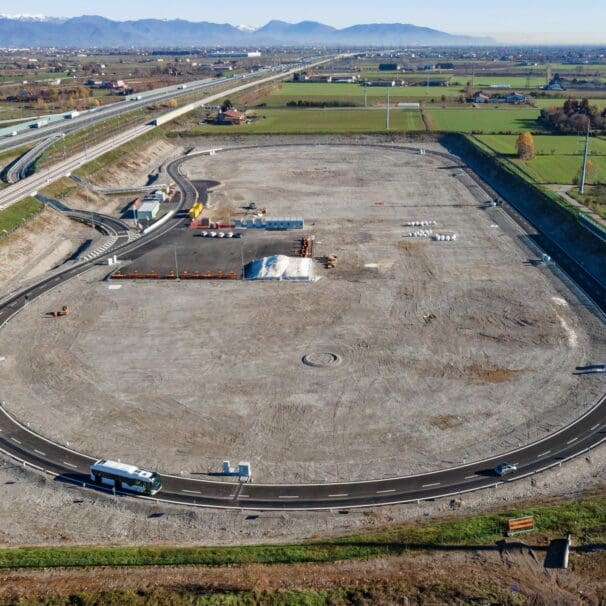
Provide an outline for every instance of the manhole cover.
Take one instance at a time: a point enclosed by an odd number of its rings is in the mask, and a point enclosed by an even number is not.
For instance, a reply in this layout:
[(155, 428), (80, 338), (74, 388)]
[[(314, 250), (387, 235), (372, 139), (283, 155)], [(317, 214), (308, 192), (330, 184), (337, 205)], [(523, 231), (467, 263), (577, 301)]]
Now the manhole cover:
[(312, 353), (305, 355), (302, 359), (303, 363), (309, 366), (317, 368), (329, 368), (339, 366), (342, 362), (342, 358), (337, 354), (329, 352), (318, 352), (316, 353)]

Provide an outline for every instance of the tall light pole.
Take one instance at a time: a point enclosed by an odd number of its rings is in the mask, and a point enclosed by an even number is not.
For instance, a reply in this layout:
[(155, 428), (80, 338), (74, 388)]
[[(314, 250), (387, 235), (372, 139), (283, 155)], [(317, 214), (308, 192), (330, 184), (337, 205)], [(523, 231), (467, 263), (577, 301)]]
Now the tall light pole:
[(586, 179), (587, 168), (588, 150), (589, 143), (590, 123), (590, 118), (591, 117), (587, 116), (587, 122), (584, 151), (579, 190), (579, 194), (584, 194), (585, 185)]
[(387, 95), (387, 103), (386, 122), (386, 130), (390, 130), (390, 88), (388, 88)]

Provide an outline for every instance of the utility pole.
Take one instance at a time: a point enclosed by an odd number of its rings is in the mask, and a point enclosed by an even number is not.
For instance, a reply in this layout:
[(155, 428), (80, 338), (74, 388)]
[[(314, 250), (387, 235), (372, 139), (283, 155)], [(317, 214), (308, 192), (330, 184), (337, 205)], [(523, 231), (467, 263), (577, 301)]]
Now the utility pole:
[(579, 190), (579, 194), (584, 194), (585, 185), (587, 168), (588, 150), (589, 143), (590, 123), (590, 118), (591, 117), (587, 116), (587, 124), (583, 160)]
[(365, 93), (365, 99), (364, 104), (365, 102), (365, 108), (367, 108), (368, 104), (368, 85), (365, 83), (364, 89)]
[(387, 93), (387, 103), (386, 122), (386, 130), (390, 130), (390, 88), (388, 88)]

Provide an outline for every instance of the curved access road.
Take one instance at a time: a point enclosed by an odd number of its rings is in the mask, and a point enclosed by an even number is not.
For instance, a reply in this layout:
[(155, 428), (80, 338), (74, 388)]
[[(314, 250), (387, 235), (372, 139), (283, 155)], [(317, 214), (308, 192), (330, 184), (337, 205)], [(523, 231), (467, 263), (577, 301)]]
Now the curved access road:
[[(529, 476), (562, 463), (587, 451), (606, 441), (606, 394), (587, 412), (572, 423), (543, 439), (494, 457), (450, 468), (414, 475), (355, 482), (308, 484), (264, 484), (217, 481), (162, 474), (163, 488), (152, 500), (186, 505), (259, 510), (314, 509), (343, 509), (410, 502), (460, 494), (492, 486), (498, 490), (500, 485)], [(80, 453), (37, 434), (9, 414), (4, 407), (0, 405), (0, 451), (32, 467), (56, 477), (60, 481), (67, 481), (100, 490), (89, 482), (89, 465), (99, 457)], [(37, 296), (90, 267), (89, 263), (83, 263), (44, 280), (0, 306), (0, 327), (25, 304), (24, 296)], [(180, 174), (179, 167), (188, 157), (177, 159), (170, 165), (169, 172), (182, 192), (177, 210), (192, 204), (198, 195), (193, 185)], [(155, 240), (184, 221), (177, 217), (157, 230), (135, 242), (121, 247), (121, 251), (134, 254), (143, 247), (155, 245)], [(497, 477), (492, 470), (503, 461), (517, 464), (517, 471), (504, 478)], [(578, 271), (585, 272), (579, 265)]]

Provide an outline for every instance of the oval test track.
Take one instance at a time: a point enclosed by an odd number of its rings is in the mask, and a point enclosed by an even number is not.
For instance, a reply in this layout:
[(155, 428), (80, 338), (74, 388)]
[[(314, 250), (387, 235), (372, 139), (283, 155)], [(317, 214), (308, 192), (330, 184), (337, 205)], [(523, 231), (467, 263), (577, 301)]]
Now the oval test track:
[[(606, 441), (606, 394), (593, 407), (572, 423), (544, 438), (509, 452), (456, 467), (408, 476), (362, 481), (312, 484), (261, 484), (203, 480), (162, 473), (163, 490), (154, 497), (135, 497), (148, 500), (194, 506), (261, 510), (340, 509), (412, 502), (460, 494), (521, 479), (563, 463)], [(77, 452), (31, 431), (0, 406), (0, 451), (34, 468), (66, 481), (100, 489), (89, 481), (89, 464), (98, 458)], [(192, 183), (180, 173), (179, 167), (193, 155), (174, 160), (167, 169), (181, 191), (175, 217), (157, 230), (131, 243), (115, 245), (103, 258), (119, 254), (141, 253), (173, 229), (184, 224), (185, 220), (178, 213), (193, 204), (199, 195)], [(91, 262), (80, 262), (7, 298), (0, 306), (0, 328), (26, 305), (25, 295), (31, 300), (92, 267)], [(565, 261), (566, 269), (575, 268), (575, 280), (582, 285), (595, 287), (596, 281), (562, 250), (560, 255)], [(519, 470), (505, 479), (497, 478), (491, 471), (504, 460), (517, 464)], [(427, 150), (427, 155), (435, 155), (460, 164), (460, 159), (449, 154)], [(505, 211), (522, 226), (528, 225), (512, 208)], [(418, 149), (398, 147), (400, 151), (418, 153)], [(603, 312), (604, 297), (595, 302)], [(476, 177), (476, 182), (485, 187)]]

